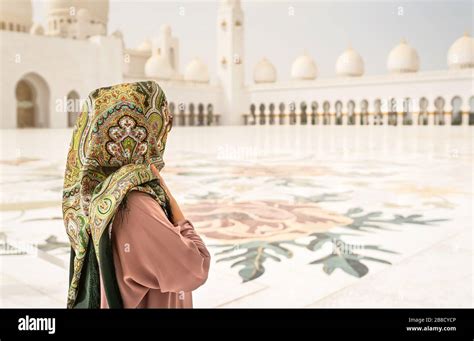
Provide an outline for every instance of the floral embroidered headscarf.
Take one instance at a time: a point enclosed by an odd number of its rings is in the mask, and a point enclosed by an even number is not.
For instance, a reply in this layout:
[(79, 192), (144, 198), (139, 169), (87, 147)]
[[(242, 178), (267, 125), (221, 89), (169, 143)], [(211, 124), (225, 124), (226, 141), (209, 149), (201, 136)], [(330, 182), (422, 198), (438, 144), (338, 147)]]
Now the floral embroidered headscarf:
[(130, 191), (135, 190), (146, 192), (153, 196), (169, 215), (168, 201), (164, 192), (149, 167), (153, 163), (159, 171), (164, 167), (163, 156), (167, 137), (172, 121), (164, 92), (154, 80), (116, 85), (97, 89), (88, 96), (74, 129), (67, 160), (63, 192), (62, 206), (64, 223), (71, 245), (70, 284), (68, 294), (68, 308), (81, 307), (97, 309), (100, 305), (100, 276), (104, 282), (110, 307), (120, 307), (121, 301), (114, 276), (110, 237), (112, 222), (121, 202)]

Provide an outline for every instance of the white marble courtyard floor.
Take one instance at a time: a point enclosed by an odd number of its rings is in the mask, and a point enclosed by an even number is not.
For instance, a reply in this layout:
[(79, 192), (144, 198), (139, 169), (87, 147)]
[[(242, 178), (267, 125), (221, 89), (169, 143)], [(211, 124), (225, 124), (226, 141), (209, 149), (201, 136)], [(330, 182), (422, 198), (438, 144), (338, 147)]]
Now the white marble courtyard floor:
[[(286, 126), (280, 127), (178, 127), (171, 132), (165, 157), (164, 177), (211, 250), (213, 258), (208, 282), (194, 293), (195, 307), (473, 307), (473, 157), (474, 127), (408, 127)], [(60, 203), (64, 166), (71, 130), (0, 130), (0, 307), (64, 307), (68, 278), (69, 249), (62, 221)]]

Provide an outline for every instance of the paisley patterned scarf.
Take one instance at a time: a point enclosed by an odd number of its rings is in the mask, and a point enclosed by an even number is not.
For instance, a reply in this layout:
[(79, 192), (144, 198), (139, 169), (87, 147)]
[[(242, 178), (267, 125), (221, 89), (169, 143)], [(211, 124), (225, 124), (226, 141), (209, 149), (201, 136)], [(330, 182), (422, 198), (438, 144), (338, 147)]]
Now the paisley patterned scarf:
[(111, 237), (111, 229), (114, 217), (122, 201), (130, 191), (136, 190), (148, 193), (153, 196), (169, 217), (168, 199), (150, 168), (152, 163), (160, 170), (164, 167), (163, 157), (167, 136), (172, 124), (172, 118), (169, 113), (165, 94), (155, 81), (142, 82), (123, 84), (96, 89), (88, 96), (74, 129), (67, 159), (62, 202), (64, 224), (71, 244), (70, 282), (67, 304), (68, 308), (100, 308), (100, 278), (102, 277), (108, 303), (111, 308), (122, 306), (121, 299), (116, 280), (113, 263)]

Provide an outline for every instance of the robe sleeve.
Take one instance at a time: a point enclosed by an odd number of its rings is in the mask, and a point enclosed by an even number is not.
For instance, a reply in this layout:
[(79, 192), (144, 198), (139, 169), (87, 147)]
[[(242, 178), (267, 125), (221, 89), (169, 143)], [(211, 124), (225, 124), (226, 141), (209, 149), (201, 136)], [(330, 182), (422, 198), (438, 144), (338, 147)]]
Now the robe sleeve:
[(185, 220), (174, 226), (167, 218), (159, 204), (148, 194), (133, 191), (129, 196), (126, 209), (115, 216), (119, 223), (114, 222), (112, 237), (114, 241), (115, 254), (121, 264), (123, 280), (132, 287), (137, 285), (152, 289), (158, 289), (162, 292), (187, 292), (192, 291), (204, 284), (207, 279), (210, 263), (210, 255), (204, 243), (195, 230), (191, 222)]

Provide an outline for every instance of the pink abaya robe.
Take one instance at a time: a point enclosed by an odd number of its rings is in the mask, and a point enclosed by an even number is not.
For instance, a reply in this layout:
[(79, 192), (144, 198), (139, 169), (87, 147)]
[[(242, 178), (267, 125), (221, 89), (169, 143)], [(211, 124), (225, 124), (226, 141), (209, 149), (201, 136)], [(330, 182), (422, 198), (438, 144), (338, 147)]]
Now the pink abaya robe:
[[(124, 308), (192, 308), (192, 296), (191, 292), (203, 284), (207, 279), (210, 262), (210, 255), (205, 245), (196, 232), (192, 224), (187, 220), (182, 221), (175, 225), (168, 220), (159, 204), (148, 194), (136, 191), (129, 193), (126, 208), (118, 212), (114, 220), (112, 228), (113, 256), (117, 281), (122, 299)], [(101, 308), (108, 308), (104, 289), (101, 284)]]

